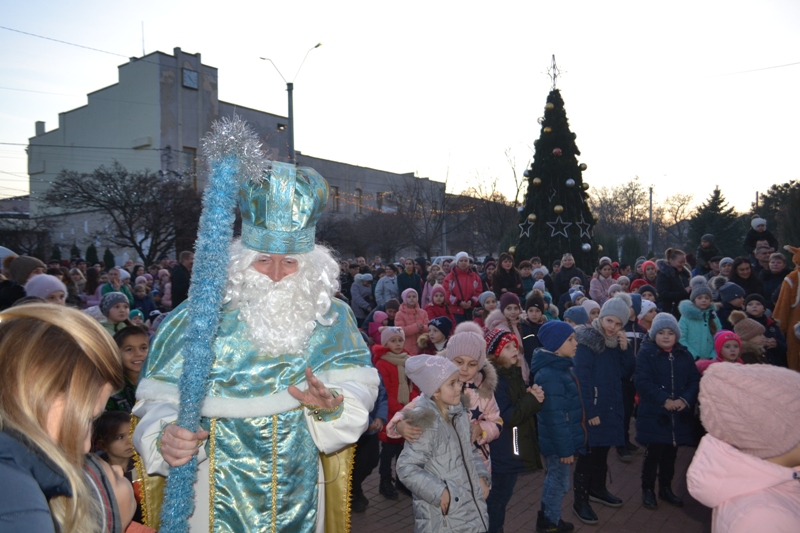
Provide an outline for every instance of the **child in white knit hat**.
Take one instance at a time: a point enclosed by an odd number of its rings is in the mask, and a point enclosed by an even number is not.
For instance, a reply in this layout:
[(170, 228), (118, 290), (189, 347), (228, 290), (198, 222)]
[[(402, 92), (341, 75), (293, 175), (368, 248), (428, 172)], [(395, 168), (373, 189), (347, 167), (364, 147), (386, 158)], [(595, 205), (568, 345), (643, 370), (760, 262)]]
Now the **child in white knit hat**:
[(469, 400), (461, 394), (462, 385), (459, 380), (459, 368), (448, 359), (440, 356), (417, 355), (406, 362), (406, 373), (424, 394), (406, 416), (408, 421), (424, 430), (417, 442), (407, 443), (397, 462), (398, 477), (412, 492), (416, 531), (434, 531), (484, 532), (488, 530), (488, 517), (486, 504), (491, 478), (479, 452), (471, 443)]

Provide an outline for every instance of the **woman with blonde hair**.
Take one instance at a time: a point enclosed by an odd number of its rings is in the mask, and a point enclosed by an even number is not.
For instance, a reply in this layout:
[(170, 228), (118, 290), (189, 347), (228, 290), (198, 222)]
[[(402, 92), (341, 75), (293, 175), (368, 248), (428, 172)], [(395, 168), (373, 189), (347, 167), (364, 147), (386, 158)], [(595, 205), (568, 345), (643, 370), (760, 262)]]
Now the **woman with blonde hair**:
[(74, 309), (43, 304), (30, 304), (11, 308), (0, 313), (0, 531), (25, 531), (73, 533), (98, 533), (102, 521), (98, 519), (100, 508), (87, 486), (83, 472), (84, 456), (90, 449), (92, 422), (102, 413), (110, 394), (123, 386), (123, 371), (116, 345), (99, 323), (89, 316)]

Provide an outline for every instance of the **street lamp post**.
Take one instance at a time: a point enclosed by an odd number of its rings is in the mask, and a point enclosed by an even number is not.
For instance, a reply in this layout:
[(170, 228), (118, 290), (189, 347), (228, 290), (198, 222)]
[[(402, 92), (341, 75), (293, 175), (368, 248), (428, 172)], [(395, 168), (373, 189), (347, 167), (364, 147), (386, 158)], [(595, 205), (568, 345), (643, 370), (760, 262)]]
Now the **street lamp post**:
[(260, 57), (261, 60), (269, 61), (281, 77), (286, 84), (288, 97), (288, 117), (289, 153), (289, 162), (296, 165), (296, 157), (294, 143), (294, 128), (293, 105), (293, 83), (296, 79), (309, 53), (313, 50), (320, 47), (323, 43), (318, 43), (307, 51), (292, 81), (293, 82), (288, 82), (275, 64), (270, 58)]

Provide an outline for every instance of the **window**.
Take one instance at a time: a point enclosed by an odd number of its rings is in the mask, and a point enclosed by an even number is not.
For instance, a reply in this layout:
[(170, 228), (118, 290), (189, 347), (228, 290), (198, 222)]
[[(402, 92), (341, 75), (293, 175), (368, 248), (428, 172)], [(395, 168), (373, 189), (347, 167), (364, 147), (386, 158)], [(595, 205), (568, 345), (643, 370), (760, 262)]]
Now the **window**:
[(196, 169), (196, 149), (191, 147), (184, 147), (183, 150), (181, 160), (182, 172), (187, 173), (194, 173)]
[(355, 214), (362, 214), (363, 210), (362, 195), (362, 190), (359, 188), (355, 188)]
[(287, 125), (282, 123), (278, 123), (277, 127), (277, 131), (281, 132), (286, 130), (287, 129)]
[(182, 85), (187, 88), (194, 89), (198, 89), (199, 85), (199, 79), (198, 72), (194, 70), (186, 68), (182, 68)]
[(339, 203), (340, 199), (339, 192), (339, 186), (331, 186), (330, 204), (332, 212), (339, 212)]

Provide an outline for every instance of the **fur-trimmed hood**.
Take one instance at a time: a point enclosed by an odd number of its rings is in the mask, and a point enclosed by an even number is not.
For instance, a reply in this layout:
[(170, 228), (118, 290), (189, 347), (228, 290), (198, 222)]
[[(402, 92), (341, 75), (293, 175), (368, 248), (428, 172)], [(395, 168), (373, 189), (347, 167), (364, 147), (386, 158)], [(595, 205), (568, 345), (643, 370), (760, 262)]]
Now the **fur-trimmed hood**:
[(488, 332), (495, 329), (509, 330), (508, 326), (508, 322), (502, 311), (498, 308), (493, 311), (488, 315), (484, 321), (485, 327)]
[(587, 324), (588, 325), (582, 325), (575, 328), (575, 335), (578, 343), (588, 347), (593, 353), (597, 354), (602, 352), (606, 349), (605, 337), (591, 325)]
[[(438, 407), (433, 399), (420, 395), (420, 399), (411, 407), (403, 410), (403, 418), (406, 423), (410, 425), (416, 426), (424, 430), (432, 428), (436, 419), (440, 414)], [(470, 401), (468, 395), (462, 394), (460, 398), (460, 404), (448, 408), (448, 414), (454, 414), (462, 412), (469, 412), (470, 406)]]
[(681, 300), (678, 305), (681, 316), (687, 317), (687, 320), (703, 320), (708, 318), (708, 315), (715, 311), (716, 307), (712, 305), (706, 310), (701, 310), (689, 300)]
[(473, 380), (477, 387), (478, 396), (483, 399), (489, 399), (493, 397), (497, 385), (498, 379), (496, 369), (492, 364), (487, 362), (483, 369), (478, 372)]

